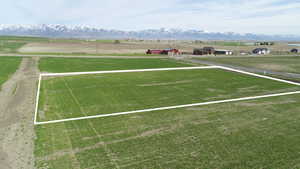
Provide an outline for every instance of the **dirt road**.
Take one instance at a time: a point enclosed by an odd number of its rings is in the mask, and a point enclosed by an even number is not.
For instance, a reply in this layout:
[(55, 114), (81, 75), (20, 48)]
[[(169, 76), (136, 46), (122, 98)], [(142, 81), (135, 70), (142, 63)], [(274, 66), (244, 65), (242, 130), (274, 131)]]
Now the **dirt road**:
[(34, 168), (34, 158), (33, 154), (34, 140), (34, 132), (33, 119), (35, 96), (37, 85), (38, 74), (37, 63), (37, 58), (23, 58), (19, 68), (15, 74), (4, 84), (0, 93), (0, 169), (30, 169)]

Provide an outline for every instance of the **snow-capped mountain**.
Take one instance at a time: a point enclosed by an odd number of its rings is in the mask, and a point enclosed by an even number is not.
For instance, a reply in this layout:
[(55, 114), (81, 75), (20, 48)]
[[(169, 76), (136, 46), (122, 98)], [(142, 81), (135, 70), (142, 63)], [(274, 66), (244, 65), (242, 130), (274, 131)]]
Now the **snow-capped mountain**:
[(223, 33), (219, 32), (211, 32), (200, 30), (193, 30), (171, 29), (149, 29), (138, 31), (130, 31), (114, 30), (104, 29), (83, 25), (72, 26), (44, 24), (40, 25), (0, 25), (0, 35), (30, 36), (54, 37), (57, 38), (82, 38), (105, 39), (126, 39), (130, 38), (139, 39), (176, 39), (181, 40), (185, 39), (192, 40), (277, 40), (296, 41), (300, 41), (300, 36), (288, 35), (270, 35), (254, 34), (250, 33), (246, 34), (240, 34), (232, 32), (227, 32)]

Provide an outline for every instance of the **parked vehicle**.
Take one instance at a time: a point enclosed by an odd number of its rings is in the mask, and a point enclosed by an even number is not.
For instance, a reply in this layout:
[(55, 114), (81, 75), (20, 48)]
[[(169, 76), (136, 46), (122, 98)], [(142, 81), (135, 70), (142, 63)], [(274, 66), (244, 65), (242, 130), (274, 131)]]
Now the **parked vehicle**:
[(257, 48), (252, 51), (254, 53), (252, 54), (263, 55), (270, 54), (270, 50), (266, 48)]
[(299, 50), (297, 49), (292, 49), (291, 52), (294, 53), (299, 53)]

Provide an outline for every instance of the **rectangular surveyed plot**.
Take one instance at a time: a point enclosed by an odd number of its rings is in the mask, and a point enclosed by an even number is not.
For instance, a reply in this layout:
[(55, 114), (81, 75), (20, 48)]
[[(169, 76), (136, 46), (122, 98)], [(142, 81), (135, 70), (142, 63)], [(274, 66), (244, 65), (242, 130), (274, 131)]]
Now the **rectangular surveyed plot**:
[(38, 115), (37, 121), (46, 121), (80, 117), (138, 110), (196, 103), (236, 98), (260, 95), (282, 92), (295, 91), (297, 87), (293, 85), (261, 78), (224, 70), (220, 69), (196, 69), (194, 70), (176, 70), (148, 72), (138, 72), (88, 75), (57, 77), (44, 77), (42, 81)]

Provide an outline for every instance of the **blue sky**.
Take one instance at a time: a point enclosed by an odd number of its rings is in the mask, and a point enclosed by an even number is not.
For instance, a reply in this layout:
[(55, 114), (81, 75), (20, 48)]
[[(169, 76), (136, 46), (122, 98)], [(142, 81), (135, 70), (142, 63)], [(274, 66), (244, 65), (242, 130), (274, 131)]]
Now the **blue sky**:
[(300, 0), (205, 0), (110, 0), (6, 0), (1, 3), (0, 24), (55, 24), (78, 25), (87, 25), (110, 29), (137, 30), (155, 28), (170, 28), (193, 29), (205, 30), (211, 32), (226, 32), (249, 33), (280, 34), (295, 34), (300, 35), (300, 22), (298, 21), (300, 17)]

